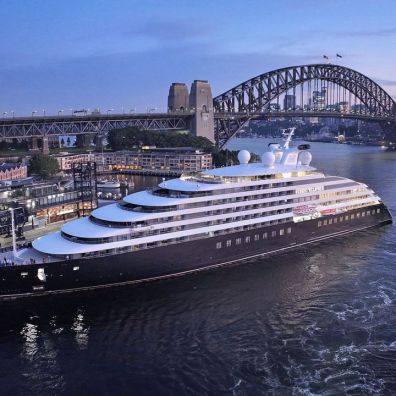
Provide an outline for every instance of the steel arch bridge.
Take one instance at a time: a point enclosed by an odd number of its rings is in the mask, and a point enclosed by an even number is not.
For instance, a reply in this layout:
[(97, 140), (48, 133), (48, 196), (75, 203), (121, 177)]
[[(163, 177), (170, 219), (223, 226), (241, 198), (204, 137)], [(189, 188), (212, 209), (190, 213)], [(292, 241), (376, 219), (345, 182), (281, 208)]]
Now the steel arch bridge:
[(251, 119), (267, 117), (271, 115), (271, 102), (288, 93), (293, 92), (298, 88), (302, 98), (312, 94), (312, 87), (305, 88), (312, 82), (316, 82), (316, 88), (327, 87), (324, 92), (334, 96), (337, 89), (341, 89), (353, 96), (359, 105), (353, 112), (330, 112), (325, 109), (303, 107), (298, 109), (294, 108), (274, 116), (319, 116), (346, 117), (378, 121), (384, 123), (395, 125), (396, 121), (396, 104), (390, 95), (376, 83), (366, 76), (352, 69), (343, 66), (331, 64), (311, 64), (282, 68), (265, 73), (244, 82), (214, 98), (215, 124), (215, 138), (217, 146), (221, 148)]

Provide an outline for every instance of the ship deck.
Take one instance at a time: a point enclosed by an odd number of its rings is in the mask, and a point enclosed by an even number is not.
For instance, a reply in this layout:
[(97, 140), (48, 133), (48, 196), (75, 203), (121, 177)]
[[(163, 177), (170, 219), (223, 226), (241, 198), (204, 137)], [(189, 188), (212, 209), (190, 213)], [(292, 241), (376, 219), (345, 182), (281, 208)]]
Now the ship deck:
[(16, 266), (30, 264), (41, 264), (53, 262), (61, 261), (61, 259), (41, 253), (34, 248), (28, 247), (29, 248), (24, 248), (17, 251), (17, 256), (15, 257), (12, 250), (0, 253), (0, 267), (9, 266)]

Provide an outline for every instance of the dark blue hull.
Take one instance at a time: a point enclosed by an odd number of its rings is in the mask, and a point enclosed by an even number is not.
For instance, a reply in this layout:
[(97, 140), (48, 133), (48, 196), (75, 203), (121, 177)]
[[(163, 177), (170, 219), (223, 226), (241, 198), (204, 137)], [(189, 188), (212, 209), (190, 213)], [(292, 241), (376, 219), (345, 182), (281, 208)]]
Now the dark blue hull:
[[(347, 213), (327, 216), (317, 219), (295, 223), (289, 222), (211, 237), (150, 248), (128, 253), (89, 259), (72, 260), (41, 264), (0, 267), (0, 300), (54, 293), (67, 292), (120, 285), (177, 276), (205, 269), (234, 264), (253, 257), (281, 252), (303, 245), (393, 222), (384, 204), (352, 210)], [(38, 268), (43, 268), (46, 275), (46, 281), (38, 280)], [(345, 215), (349, 215), (349, 220), (345, 220)]]

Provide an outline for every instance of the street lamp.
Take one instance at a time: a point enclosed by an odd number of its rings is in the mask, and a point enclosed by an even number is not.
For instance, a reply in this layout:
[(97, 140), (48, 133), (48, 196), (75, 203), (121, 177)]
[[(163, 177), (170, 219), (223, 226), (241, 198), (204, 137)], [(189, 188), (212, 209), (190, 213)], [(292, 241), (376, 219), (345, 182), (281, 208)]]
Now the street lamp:
[(45, 109), (41, 110), (43, 111), (43, 115), (45, 118), (46, 114), (46, 110)]
[(65, 111), (62, 109), (58, 111), (58, 116)]
[(107, 110), (107, 114), (108, 114), (113, 111), (115, 110), (113, 109), (109, 109)]
[(5, 118), (7, 114), (7, 112), (3, 112), (3, 118)]
[(129, 111), (129, 113), (132, 113), (136, 111), (136, 108), (131, 108)]
[(32, 111), (31, 115), (32, 113), (32, 117), (34, 117), (34, 116), (37, 112), (35, 109), (34, 111)]

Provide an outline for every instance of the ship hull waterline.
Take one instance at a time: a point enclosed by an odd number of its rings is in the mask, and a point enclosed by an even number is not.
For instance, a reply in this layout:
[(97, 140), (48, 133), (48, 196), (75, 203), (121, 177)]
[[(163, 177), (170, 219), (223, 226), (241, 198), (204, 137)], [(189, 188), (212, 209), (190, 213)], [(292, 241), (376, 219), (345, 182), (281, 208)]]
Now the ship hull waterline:
[[(347, 212), (295, 223), (289, 222), (237, 232), (171, 244), (115, 255), (101, 256), (89, 259), (80, 259), (38, 264), (7, 266), (0, 267), (0, 301), (12, 300), (24, 297), (33, 297), (53, 294), (66, 293), (152, 281), (174, 277), (223, 266), (239, 264), (252, 258), (285, 252), (294, 248), (374, 227), (391, 223), (392, 219), (386, 207), (382, 204), (351, 210)], [(318, 228), (318, 222), (333, 219), (332, 223)], [(355, 219), (340, 222), (340, 217), (355, 215)], [(38, 269), (44, 270), (45, 281), (38, 279)], [(364, 212), (365, 216), (356, 216)]]

